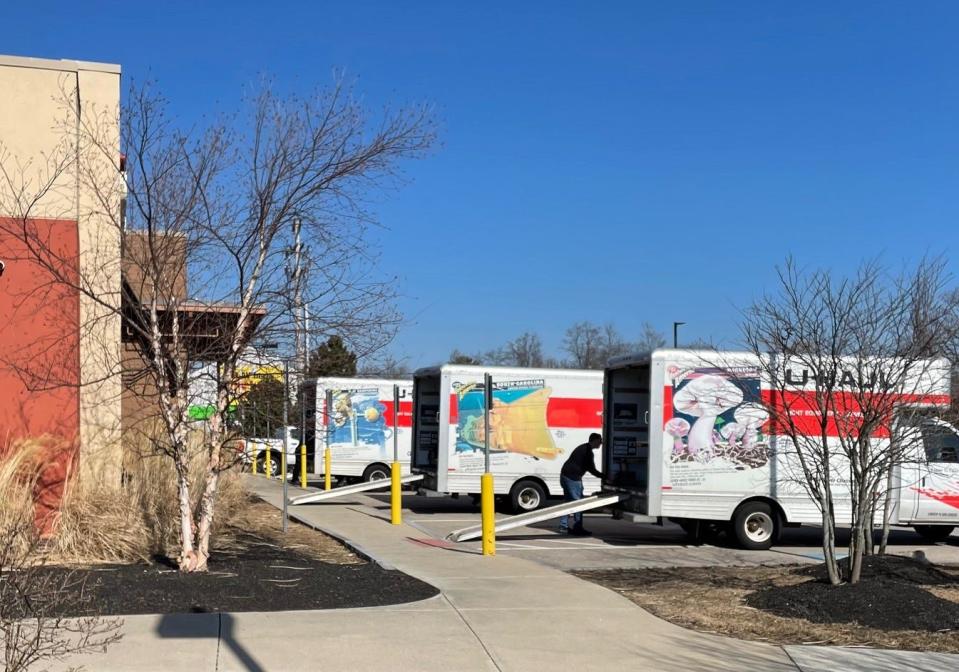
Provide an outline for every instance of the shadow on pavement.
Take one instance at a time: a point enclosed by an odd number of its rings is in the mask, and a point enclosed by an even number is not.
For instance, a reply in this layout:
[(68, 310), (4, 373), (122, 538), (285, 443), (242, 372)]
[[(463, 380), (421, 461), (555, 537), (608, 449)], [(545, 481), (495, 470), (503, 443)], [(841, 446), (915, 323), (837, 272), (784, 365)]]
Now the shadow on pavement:
[[(235, 619), (228, 613), (211, 614), (200, 611), (191, 614), (167, 614), (162, 617), (156, 629), (159, 637), (166, 639), (210, 639), (217, 640), (231, 650), (245, 670), (249, 672), (267, 672), (234, 636)], [(216, 619), (216, 629), (210, 627), (212, 619)]]

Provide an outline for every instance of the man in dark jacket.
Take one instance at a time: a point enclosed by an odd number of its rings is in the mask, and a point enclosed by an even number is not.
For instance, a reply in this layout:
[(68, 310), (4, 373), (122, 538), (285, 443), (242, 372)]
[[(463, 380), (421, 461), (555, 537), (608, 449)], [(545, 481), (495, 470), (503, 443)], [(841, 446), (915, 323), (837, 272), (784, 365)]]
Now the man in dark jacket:
[[(583, 498), (583, 487), (582, 478), (587, 472), (601, 479), (603, 474), (597, 470), (595, 466), (593, 451), (602, 446), (602, 436), (597, 433), (591, 433), (588, 442), (575, 448), (562, 467), (560, 479), (565, 501), (575, 501)], [(573, 528), (569, 529), (569, 516), (563, 516), (560, 521), (559, 533), (563, 534), (567, 533), (578, 536), (587, 536), (592, 534), (583, 528), (582, 512), (573, 514), (574, 522)]]

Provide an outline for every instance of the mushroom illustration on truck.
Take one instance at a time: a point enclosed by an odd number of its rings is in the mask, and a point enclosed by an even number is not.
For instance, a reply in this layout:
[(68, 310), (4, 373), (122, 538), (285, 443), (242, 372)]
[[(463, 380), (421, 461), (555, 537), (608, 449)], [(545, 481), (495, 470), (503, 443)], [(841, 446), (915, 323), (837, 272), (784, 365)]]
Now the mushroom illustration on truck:
[(683, 418), (675, 417), (666, 422), (663, 430), (674, 439), (673, 457), (682, 456), (686, 451), (686, 447), (683, 442), (683, 437), (687, 436), (690, 430), (690, 423)]
[(754, 441), (757, 437), (762, 426), (767, 420), (769, 415), (766, 409), (759, 405), (754, 403), (742, 404), (738, 409), (736, 409), (734, 416), (737, 422), (745, 428), (745, 432), (742, 439), (743, 447), (745, 451), (752, 450)]
[(693, 457), (704, 451), (713, 451), (713, 431), (718, 417), (723, 413), (735, 407), (743, 401), (743, 391), (724, 377), (710, 374), (706, 374), (693, 379), (675, 393), (674, 406), (677, 411), (697, 418), (689, 430), (687, 447), (689, 455)]
[(724, 425), (720, 431), (722, 438), (726, 440), (728, 448), (731, 450), (737, 448), (737, 442), (742, 440), (748, 429), (738, 422), (731, 422)]
[(765, 465), (768, 461), (768, 455), (765, 445), (758, 440), (762, 428), (770, 416), (767, 410), (757, 403), (746, 403), (737, 408), (734, 414), (737, 423), (744, 427), (741, 450), (738, 457), (739, 461), (753, 468)]

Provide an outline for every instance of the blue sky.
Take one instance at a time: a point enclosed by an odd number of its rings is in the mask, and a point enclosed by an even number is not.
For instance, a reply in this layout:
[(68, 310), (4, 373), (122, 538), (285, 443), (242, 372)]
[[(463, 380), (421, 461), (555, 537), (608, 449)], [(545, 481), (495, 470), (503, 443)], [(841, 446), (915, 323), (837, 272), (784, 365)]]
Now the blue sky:
[(121, 62), (126, 77), (155, 78), (184, 120), (234, 105), (244, 88), (266, 73), (288, 88), (328, 83), (335, 67), (355, 77), (370, 104), (431, 100), (442, 120), (442, 143), (428, 159), (405, 165), (408, 185), (378, 202), (385, 272), (402, 277), (403, 308), (409, 319), (394, 349), (415, 365), (439, 361), (454, 347), (469, 351), (488, 349), (527, 329), (540, 333), (550, 350), (558, 349), (564, 328), (576, 320), (611, 321), (632, 337), (646, 320), (667, 333), (673, 320), (687, 321), (683, 334), (735, 345), (741, 307), (771, 283), (774, 266), (791, 253), (802, 263), (851, 270), (862, 258), (880, 254), (894, 266), (928, 253), (955, 254), (958, 244), (959, 5), (952, 3), (716, 3), (566, 2), (481, 3), (360, 1), (332, 3), (194, 2), (126, 2), (3, 3), (4, 53)]

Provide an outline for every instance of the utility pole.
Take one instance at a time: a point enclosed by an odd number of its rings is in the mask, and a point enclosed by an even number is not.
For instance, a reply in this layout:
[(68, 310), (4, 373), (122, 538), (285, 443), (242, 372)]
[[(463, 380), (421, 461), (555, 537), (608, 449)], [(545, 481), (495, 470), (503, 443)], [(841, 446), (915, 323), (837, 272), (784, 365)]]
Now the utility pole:
[[(302, 299), (301, 266), (302, 247), (301, 240), (301, 220), (298, 216), (293, 218), (293, 226), (294, 246), (292, 251), (293, 257), (292, 269), (290, 273), (290, 280), (293, 286), (294, 293), (293, 304), (293, 315), (295, 335), (295, 348), (297, 363), (305, 363), (306, 357), (304, 313), (304, 308)], [(305, 365), (303, 371), (305, 375)]]
[[(301, 241), (302, 219), (296, 215), (293, 220), (293, 228), (294, 246), (292, 251), (293, 255), (293, 267), (290, 276), (294, 291), (292, 306), (295, 336), (295, 357), (296, 365), (300, 366), (299, 387), (300, 392), (297, 396), (300, 400), (300, 439), (298, 449), (297, 472), (301, 474), (305, 473), (305, 465), (298, 463), (305, 460), (303, 447), (306, 441), (306, 415), (304, 390), (309, 366), (309, 341), (308, 334), (309, 328), (307, 308), (303, 299), (304, 272), (303, 265), (304, 249)], [(300, 486), (305, 487), (303, 482)]]
[(287, 455), (290, 437), (289, 424), (289, 367), (288, 360), (283, 359), (283, 379), (284, 383), (283, 418), (284, 425), (283, 436), (283, 443), (281, 455), (281, 475), (283, 486), (282, 532), (286, 533), (288, 529), (288, 482), (287, 475), (288, 459)]

